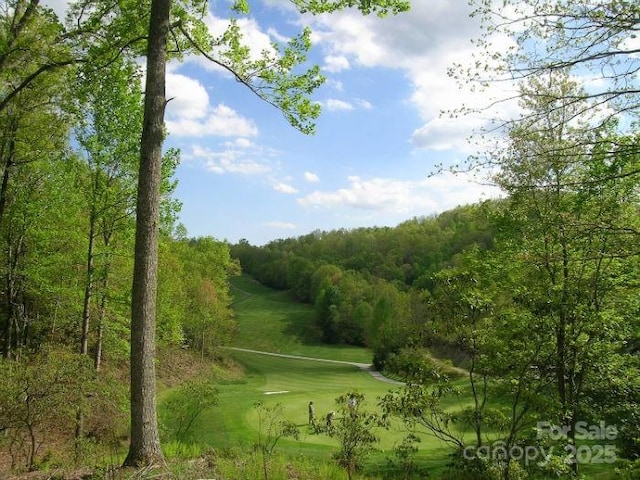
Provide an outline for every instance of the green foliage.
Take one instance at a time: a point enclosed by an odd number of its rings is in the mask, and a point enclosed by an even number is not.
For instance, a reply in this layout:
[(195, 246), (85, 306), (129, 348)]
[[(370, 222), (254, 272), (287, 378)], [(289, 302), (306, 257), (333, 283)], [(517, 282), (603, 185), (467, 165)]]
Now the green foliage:
[(288, 437), (298, 440), (300, 432), (296, 424), (288, 420), (284, 419), (284, 409), (281, 403), (268, 406), (261, 402), (256, 402), (254, 405), (258, 418), (258, 440), (255, 448), (262, 454), (262, 472), (264, 476), (264, 480), (268, 480), (269, 472), (269, 458), (273, 455), (278, 442), (283, 438)]
[(231, 297), (229, 289), (229, 278), (238, 273), (237, 263), (230, 258), (228, 245), (209, 237), (168, 241), (162, 242), (160, 256), (161, 261), (160, 268), (159, 289), (161, 293), (158, 307), (160, 312), (159, 326), (161, 338), (170, 343), (192, 347), (202, 354), (213, 354), (218, 347), (228, 343), (235, 328), (235, 323), (231, 309)]
[(352, 231), (319, 232), (293, 239), (275, 241), (263, 247), (252, 247), (245, 241), (231, 247), (232, 255), (240, 261), (244, 270), (258, 280), (274, 288), (290, 288), (298, 299), (314, 304), (317, 314), (317, 324), (326, 342), (369, 346), (376, 351), (376, 367), (383, 368), (383, 352), (405, 344), (421, 328), (430, 312), (423, 299), (425, 286), (432, 287), (431, 273), (454, 261), (456, 254), (476, 244), (482, 250), (491, 245), (493, 225), (486, 220), (487, 214), (495, 205), (460, 207), (434, 218), (414, 219), (394, 228), (356, 229)]
[[(180, 459), (172, 462), (170, 449), (168, 454), (169, 460), (167, 467), (173, 474), (177, 478), (189, 479), (194, 478), (219, 478), (229, 479), (236, 478), (255, 479), (263, 477), (263, 466), (261, 456), (243, 449), (235, 448), (226, 448), (222, 449), (209, 449), (187, 461)], [(342, 480), (344, 476), (344, 471), (330, 462), (319, 462), (301, 455), (292, 460), (290, 456), (276, 453), (269, 458), (269, 472), (272, 478), (276, 479), (295, 478), (310, 480)], [(177, 453), (181, 456), (182, 447), (177, 447)], [(169, 448), (175, 448), (172, 444)]]
[(78, 413), (86, 411), (88, 394), (93, 391), (93, 374), (91, 366), (86, 357), (61, 350), (48, 349), (36, 355), (16, 361), (0, 360), (0, 369), (4, 381), (0, 396), (0, 431), (6, 430), (8, 434), (13, 466), (22, 466), (30, 469), (36, 464), (39, 449), (46, 439), (47, 430), (56, 427), (69, 436), (74, 430)]
[(338, 440), (340, 449), (333, 456), (337, 463), (346, 470), (349, 480), (360, 469), (365, 458), (374, 450), (374, 446), (379, 440), (375, 429), (388, 427), (388, 422), (386, 418), (368, 411), (364, 406), (365, 396), (357, 391), (351, 391), (336, 398), (337, 417), (325, 427), (328, 434)]
[[(601, 107), (609, 110), (606, 115), (600, 115), (600, 121), (638, 111), (637, 78), (634, 73), (638, 68), (633, 46), (627, 44), (637, 28), (638, 8), (636, 2), (627, 0), (599, 0), (591, 3), (588, 8), (581, 4), (564, 0), (506, 0), (498, 3), (485, 0), (473, 0), (473, 15), (480, 20), (484, 32), (473, 42), (477, 47), (475, 62), (470, 62), (453, 69), (462, 82), (474, 81), (482, 85), (510, 78), (521, 80), (548, 75), (565, 69), (578, 78), (582, 76), (589, 85), (589, 93), (577, 98), (591, 100), (587, 109), (602, 112)], [(559, 111), (561, 104), (571, 99), (572, 95), (568, 94), (549, 99), (553, 110)], [(494, 42), (497, 35), (512, 41), (510, 48), (504, 48), (504, 42)], [(603, 79), (596, 87), (592, 82), (593, 78)], [(633, 131), (633, 127), (628, 125), (623, 128)], [(503, 12), (508, 12), (507, 20)]]
[(410, 6), (410, 2), (405, 0), (293, 0), (293, 2), (303, 13), (308, 12), (316, 14), (334, 12), (341, 9), (355, 7), (364, 14), (374, 13), (381, 17), (391, 13), (395, 14), (409, 10)]
[(197, 378), (184, 382), (169, 394), (169, 398), (162, 403), (159, 419), (160, 427), (166, 438), (171, 439), (183, 445), (188, 438), (194, 424), (205, 410), (218, 404), (218, 391), (210, 378)]
[(423, 428), (426, 433), (461, 450), (466, 444), (462, 429), (457, 428), (457, 424), (460, 420), (458, 414), (452, 412), (447, 407), (450, 400), (460, 395), (460, 390), (445, 377), (441, 376), (437, 371), (426, 369), (421, 369), (413, 373), (405, 385), (399, 389), (390, 391), (381, 398), (381, 405), (385, 416), (398, 418), (402, 420), (410, 431), (415, 431), (416, 427)]
[(416, 461), (415, 457), (419, 450), (417, 444), (421, 442), (420, 437), (410, 432), (403, 438), (401, 442), (394, 446), (394, 451), (395, 459), (388, 459), (389, 463), (394, 467), (402, 472), (401, 475), (395, 478), (410, 479), (420, 475), (427, 475), (427, 472), (422, 469)]
[[(470, 459), (468, 454), (463, 453), (462, 448), (453, 452), (450, 456), (450, 461), (447, 472), (442, 476), (442, 480), (500, 480), (503, 478), (498, 469), (493, 465), (482, 458), (475, 456)], [(520, 477), (512, 477), (515, 479)]]
[(195, 458), (203, 455), (203, 446), (193, 443), (186, 443), (175, 440), (163, 442), (163, 454), (168, 459), (177, 458), (187, 460)]
[(640, 459), (637, 459), (633, 462), (629, 462), (621, 468), (616, 468), (615, 472), (621, 480), (638, 480), (640, 477)]

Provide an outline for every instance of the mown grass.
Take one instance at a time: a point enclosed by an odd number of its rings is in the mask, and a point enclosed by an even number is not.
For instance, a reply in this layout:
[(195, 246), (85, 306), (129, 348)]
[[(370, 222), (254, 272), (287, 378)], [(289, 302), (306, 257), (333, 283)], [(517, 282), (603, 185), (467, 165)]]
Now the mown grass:
[[(286, 358), (232, 350), (228, 353), (245, 368), (244, 375), (233, 380), (218, 382), (219, 405), (205, 411), (190, 432), (190, 440), (203, 447), (215, 449), (224, 465), (236, 466), (238, 475), (258, 475), (259, 464), (254, 447), (259, 437), (258, 415), (255, 405), (258, 401), (267, 406), (282, 405), (282, 418), (294, 422), (300, 429), (301, 435), (298, 440), (283, 438), (278, 442), (276, 460), (273, 468), (281, 470), (297, 465), (311, 472), (315, 461), (317, 477), (309, 473), (298, 478), (340, 478), (340, 469), (335, 467), (331, 456), (338, 446), (335, 440), (323, 434), (315, 434), (307, 424), (309, 400), (314, 402), (318, 419), (335, 408), (335, 398), (351, 390), (356, 390), (365, 395), (367, 410), (379, 411), (378, 400), (396, 386), (380, 381), (354, 365)], [(363, 348), (326, 346), (318, 341), (319, 335), (313, 324), (313, 308), (292, 301), (288, 292), (270, 290), (245, 276), (233, 279), (235, 300), (234, 307), (239, 327), (234, 347), (308, 357), (363, 363), (370, 363), (371, 352)], [(369, 458), (363, 472), (365, 478), (391, 478), (387, 459), (394, 458), (393, 450), (407, 433), (400, 421), (395, 421), (389, 430), (379, 429), (378, 451)], [(428, 435), (422, 435), (415, 461), (434, 478), (446, 469), (452, 447)], [(588, 478), (612, 478), (609, 470), (600, 465), (586, 465), (584, 471)], [(471, 405), (470, 394), (464, 394), (447, 400), (446, 408), (460, 410)], [(455, 382), (463, 392), (467, 391), (467, 379), (461, 378)], [(242, 452), (250, 457), (245, 461), (238, 460), (243, 456), (232, 452)], [(284, 473), (278, 474), (274, 472), (271, 478), (287, 478)], [(230, 474), (219, 478), (239, 478)]]
[(234, 297), (233, 307), (238, 325), (237, 333), (232, 346), (264, 351), (328, 359), (367, 363), (371, 361), (372, 355), (368, 349), (339, 345), (325, 345), (320, 342), (320, 333), (315, 325), (315, 313), (312, 306), (293, 301), (289, 292), (273, 290), (258, 283), (250, 277), (243, 275), (232, 279), (232, 290)]
[[(245, 367), (245, 374), (240, 379), (218, 383), (219, 402), (216, 407), (206, 410), (188, 436), (193, 442), (223, 451), (234, 449), (252, 450), (259, 437), (258, 416), (255, 404), (260, 402), (266, 406), (282, 405), (283, 419), (292, 421), (299, 427), (301, 434), (298, 441), (284, 438), (278, 443), (278, 452), (300, 460), (332, 464), (331, 456), (337, 449), (337, 442), (327, 435), (314, 433), (308, 424), (308, 403), (313, 400), (319, 422), (332, 410), (336, 410), (335, 398), (353, 389), (365, 395), (365, 404), (360, 407), (379, 412), (379, 399), (396, 386), (381, 381), (355, 365), (286, 358), (239, 351), (228, 351), (231, 357)], [(313, 324), (314, 312), (310, 306), (294, 302), (287, 292), (277, 291), (265, 287), (245, 276), (233, 279), (234, 309), (239, 327), (233, 347), (323, 359), (369, 364), (371, 360), (371, 352), (363, 348), (325, 345), (319, 342), (319, 335)], [(374, 472), (386, 469), (387, 459), (393, 456), (393, 449), (407, 433), (399, 422), (394, 422), (389, 430), (379, 429), (377, 433), (380, 438), (377, 451), (368, 462), (368, 475), (375, 477)], [(448, 447), (432, 437), (425, 436), (420, 445), (419, 461), (434, 468), (442, 468), (447, 459)]]
[[(331, 410), (336, 410), (335, 398), (353, 389), (365, 395), (366, 403), (360, 407), (373, 411), (378, 410), (378, 400), (393, 386), (376, 379), (356, 366), (275, 357), (235, 351), (232, 356), (246, 367), (245, 383), (219, 385), (219, 405), (205, 412), (192, 432), (193, 439), (219, 449), (243, 448), (250, 452), (257, 442), (259, 433), (257, 411), (254, 406), (258, 401), (269, 407), (279, 403), (283, 406), (283, 419), (293, 421), (300, 429), (301, 435), (299, 440), (282, 439), (278, 445), (278, 451), (291, 457), (311, 459), (322, 463), (333, 462), (330, 455), (337, 450), (336, 440), (322, 434), (315, 434), (309, 426), (307, 406), (310, 400), (314, 401), (317, 415), (320, 420)], [(379, 449), (369, 460), (369, 472), (378, 471), (386, 466), (388, 456), (392, 458), (394, 446), (400, 442), (406, 433), (400, 423), (395, 422), (389, 430), (379, 429), (377, 432), (380, 438)], [(434, 467), (442, 468), (447, 458), (448, 448), (431, 437), (424, 437), (420, 447), (422, 452), (419, 456), (421, 462), (427, 462)]]

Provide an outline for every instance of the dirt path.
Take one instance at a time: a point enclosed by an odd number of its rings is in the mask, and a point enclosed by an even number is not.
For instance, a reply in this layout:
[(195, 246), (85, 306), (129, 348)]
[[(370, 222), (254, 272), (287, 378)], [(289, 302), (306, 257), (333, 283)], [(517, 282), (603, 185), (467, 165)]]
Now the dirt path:
[(345, 361), (310, 357), (261, 351), (236, 347), (225, 347), (229, 350), (244, 352), (262, 355), (266, 355), (292, 359), (341, 364), (343, 364), (355, 366), (368, 373), (378, 380), (388, 383), (397, 385), (401, 385), (404, 383), (385, 377), (379, 372), (373, 369), (372, 365), (363, 363)]

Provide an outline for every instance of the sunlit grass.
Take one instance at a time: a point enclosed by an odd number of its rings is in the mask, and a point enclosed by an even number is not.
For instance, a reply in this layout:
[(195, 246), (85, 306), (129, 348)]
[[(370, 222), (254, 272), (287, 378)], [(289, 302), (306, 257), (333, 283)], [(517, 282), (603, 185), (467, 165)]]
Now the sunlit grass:
[[(277, 449), (284, 454), (332, 463), (331, 455), (337, 448), (337, 442), (328, 436), (314, 433), (308, 425), (308, 402), (314, 402), (318, 419), (322, 420), (329, 411), (336, 410), (335, 399), (350, 390), (356, 390), (365, 395), (366, 403), (360, 407), (380, 412), (379, 401), (390, 389), (398, 387), (379, 380), (354, 365), (285, 358), (231, 350), (230, 355), (247, 369), (242, 381), (218, 383), (219, 405), (206, 411), (189, 434), (193, 441), (219, 449), (240, 448), (252, 448), (257, 442), (259, 433), (257, 412), (254, 406), (258, 401), (268, 405), (282, 404), (284, 419), (292, 421), (300, 428), (301, 434), (299, 440), (281, 439)], [(293, 302), (288, 293), (269, 289), (242, 275), (233, 280), (235, 300), (234, 305), (239, 328), (233, 345), (241, 348), (309, 357), (369, 364), (371, 360), (371, 352), (365, 348), (329, 346), (320, 343), (313, 322), (314, 311), (310, 306)], [(395, 421), (389, 430), (379, 429), (379, 450), (370, 458), (369, 471), (384, 468), (395, 447), (407, 433), (401, 422)], [(432, 437), (423, 436), (418, 457), (422, 463), (442, 467), (446, 461), (448, 447)]]
[[(284, 438), (279, 441), (273, 467), (280, 472), (295, 465), (313, 473), (303, 478), (342, 478), (331, 456), (339, 448), (335, 440), (323, 434), (315, 434), (308, 425), (308, 402), (314, 402), (318, 419), (322, 421), (327, 412), (336, 410), (335, 399), (350, 390), (356, 390), (365, 395), (366, 403), (361, 407), (380, 412), (379, 399), (391, 390), (399, 387), (380, 381), (354, 365), (287, 358), (240, 351), (228, 350), (229, 355), (245, 368), (244, 376), (218, 383), (219, 405), (205, 411), (190, 432), (188, 440), (200, 446), (219, 452), (244, 452), (245, 460), (240, 461), (241, 455), (223, 454), (225, 468), (241, 468), (246, 475), (258, 475), (259, 464), (254, 447), (258, 441), (260, 431), (256, 403), (260, 402), (267, 406), (282, 404), (282, 419), (292, 421), (299, 427), (301, 434), (298, 440)], [(313, 323), (313, 308), (292, 301), (288, 293), (269, 289), (244, 276), (233, 279), (236, 299), (234, 305), (240, 330), (233, 345), (241, 348), (307, 357), (365, 363), (371, 361), (371, 352), (363, 348), (321, 345)], [(395, 420), (388, 430), (378, 429), (378, 450), (369, 457), (363, 473), (367, 478), (389, 478), (389, 459), (394, 457), (394, 449), (408, 432), (399, 420)], [(433, 477), (444, 471), (452, 453), (452, 446), (423, 433), (414, 460)], [(452, 381), (462, 394), (443, 398), (443, 407), (451, 411), (460, 411), (473, 405), (466, 376)], [(588, 473), (588, 478), (612, 478), (602, 466), (586, 465), (583, 471)], [(472, 444), (474, 434), (468, 428), (464, 437)], [(287, 478), (277, 475), (272, 478)]]
[(243, 275), (232, 279), (234, 298), (234, 310), (239, 328), (232, 346), (264, 351), (363, 363), (371, 363), (372, 354), (370, 350), (352, 346), (325, 345), (320, 342), (320, 334), (315, 325), (315, 313), (312, 306), (293, 301), (289, 292), (270, 289)]

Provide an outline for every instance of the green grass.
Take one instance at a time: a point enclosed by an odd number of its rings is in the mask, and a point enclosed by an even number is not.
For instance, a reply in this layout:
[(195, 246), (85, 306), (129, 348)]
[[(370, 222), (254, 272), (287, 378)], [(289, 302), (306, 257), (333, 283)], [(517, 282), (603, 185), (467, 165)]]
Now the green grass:
[(320, 342), (320, 333), (314, 324), (315, 312), (310, 305), (294, 302), (288, 292), (269, 289), (244, 274), (231, 280), (234, 297), (233, 307), (238, 325), (238, 331), (232, 346), (264, 351), (363, 363), (370, 363), (372, 356), (371, 351), (359, 347), (325, 345)]
[[(301, 433), (299, 441), (282, 439), (278, 445), (278, 451), (295, 456), (302, 456), (324, 462), (331, 462), (331, 455), (337, 448), (337, 442), (328, 436), (314, 434), (308, 426), (307, 407), (309, 400), (314, 401), (319, 419), (331, 410), (336, 410), (335, 398), (354, 388), (365, 395), (366, 401), (362, 408), (377, 410), (378, 398), (386, 393), (391, 386), (374, 378), (368, 373), (353, 366), (282, 358), (235, 351), (232, 356), (246, 366), (246, 382), (219, 386), (219, 405), (205, 413), (192, 433), (194, 439), (217, 448), (250, 447), (256, 443), (258, 438), (258, 419), (254, 403), (261, 402), (265, 405), (282, 404), (284, 417), (299, 426)], [(405, 434), (401, 425), (396, 422), (389, 431), (383, 429), (377, 430), (381, 440), (377, 447), (382, 450), (370, 458), (370, 468), (378, 470), (386, 463), (386, 458), (393, 455), (393, 446), (401, 440)], [(420, 445), (422, 451), (421, 460), (435, 466), (442, 467), (448, 452), (447, 447), (430, 437), (425, 437)]]
[[(254, 406), (258, 401), (267, 406), (278, 404), (283, 405), (283, 416), (299, 426), (301, 433), (299, 441), (283, 439), (278, 443), (278, 451), (292, 456), (331, 462), (331, 454), (337, 450), (337, 442), (328, 436), (315, 434), (308, 425), (307, 403), (314, 402), (319, 421), (331, 410), (336, 410), (335, 399), (350, 390), (356, 390), (365, 396), (366, 402), (360, 407), (377, 412), (379, 399), (395, 386), (376, 379), (367, 372), (353, 365), (286, 358), (232, 350), (229, 354), (246, 368), (244, 377), (239, 381), (218, 383), (219, 405), (204, 412), (190, 433), (193, 441), (219, 449), (250, 448), (258, 441), (258, 416)], [(238, 335), (233, 343), (234, 347), (307, 357), (369, 364), (371, 360), (371, 352), (365, 348), (324, 345), (319, 342), (319, 334), (313, 325), (314, 313), (312, 307), (294, 302), (287, 292), (277, 291), (265, 287), (245, 276), (233, 278), (234, 306), (238, 324)], [(392, 456), (394, 447), (407, 434), (397, 421), (389, 430), (379, 429), (379, 451), (370, 458), (369, 467), (377, 471), (386, 464), (386, 458)], [(425, 437), (420, 445), (422, 462), (438, 467), (443, 465), (449, 450), (447, 446), (431, 437)]]
[[(189, 434), (194, 443), (212, 447), (219, 451), (253, 452), (259, 436), (258, 415), (254, 406), (258, 401), (267, 406), (282, 404), (284, 419), (294, 422), (301, 430), (300, 440), (281, 439), (277, 448), (278, 455), (288, 456), (301, 465), (316, 462), (323, 467), (332, 464), (331, 454), (337, 450), (337, 441), (325, 435), (313, 433), (307, 423), (307, 406), (310, 400), (315, 404), (317, 417), (321, 419), (329, 410), (336, 410), (335, 399), (350, 390), (356, 390), (365, 396), (364, 408), (377, 411), (379, 398), (395, 387), (372, 377), (369, 373), (353, 365), (287, 358), (230, 350), (229, 354), (245, 368), (245, 375), (237, 380), (218, 383), (219, 403), (216, 407), (206, 410)], [(300, 356), (363, 363), (370, 363), (372, 353), (364, 348), (328, 346), (318, 342), (319, 335), (313, 324), (314, 313), (312, 307), (294, 302), (287, 292), (270, 290), (245, 276), (233, 278), (234, 306), (239, 327), (233, 347)], [(393, 449), (402, 439), (406, 433), (397, 420), (388, 430), (379, 429), (379, 451), (370, 457), (365, 468), (366, 478), (382, 478), (387, 467), (387, 458), (393, 457)], [(451, 447), (428, 435), (422, 435), (416, 460), (435, 477), (446, 468)], [(446, 407), (452, 410), (459, 410), (471, 405), (471, 395), (464, 394), (459, 397), (447, 399)], [(611, 478), (601, 465), (586, 465), (583, 471), (591, 478)], [(454, 382), (464, 391), (468, 391), (467, 378), (460, 378)], [(325, 478), (333, 478), (330, 468), (325, 474)]]

